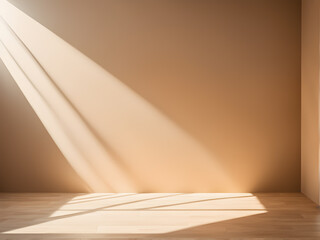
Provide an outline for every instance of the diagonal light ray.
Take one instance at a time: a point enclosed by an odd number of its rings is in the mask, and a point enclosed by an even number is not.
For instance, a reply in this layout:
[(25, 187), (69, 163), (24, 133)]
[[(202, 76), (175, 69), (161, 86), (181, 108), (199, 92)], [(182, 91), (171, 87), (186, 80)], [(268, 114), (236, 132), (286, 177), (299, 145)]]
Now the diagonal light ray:
[[(100, 159), (103, 161), (110, 158), (104, 148), (96, 141), (96, 137), (92, 136), (92, 132), (87, 127), (76, 112), (59, 91), (45, 72), (37, 63), (36, 59), (34, 59), (32, 55), (25, 46), (6, 24), (2, 17), (1, 19), (1, 29), (4, 33), (7, 29), (7, 35), (8, 39), (11, 43), (16, 42), (20, 48), (19, 54), (24, 55), (32, 65), (32, 69), (31, 70), (34, 75), (39, 75), (36, 77), (30, 77), (33, 79), (40, 79), (43, 84), (41, 89), (37, 89), (36, 85), (22, 68), (12, 55), (7, 47), (3, 44), (3, 40), (1, 40), (1, 44), (2, 48), (1, 55), (11, 74), (16, 77), (17, 84), (24, 93), (26, 97), (32, 106), (41, 104), (41, 110), (44, 112), (38, 111), (37, 114), (47, 127), (48, 132), (55, 138), (59, 137), (65, 141), (56, 143), (65, 155), (69, 157), (71, 165), (76, 169), (89, 185), (92, 191), (121, 191), (121, 189), (110, 187), (108, 183), (100, 179), (99, 178), (97, 173), (92, 167), (91, 161), (85, 159), (85, 154), (79, 145), (79, 140), (90, 141), (95, 144), (95, 151), (99, 151), (104, 155), (104, 159)], [(68, 119), (64, 118), (62, 119), (57, 110), (56, 103), (60, 109), (63, 105), (67, 110), (68, 114)], [(81, 139), (76, 139), (74, 136), (73, 131), (77, 131), (80, 130), (85, 134), (85, 138)], [(50, 95), (54, 95), (55, 99), (55, 105), (44, 94), (49, 92), (45, 88), (50, 89)], [(110, 174), (112, 175), (118, 171), (114, 168)], [(128, 191), (134, 191), (134, 188), (129, 188)], [(57, 130), (61, 129), (60, 136)], [(47, 118), (54, 122), (48, 122)], [(72, 129), (72, 126), (76, 126), (76, 129)], [(127, 183), (131, 186), (131, 181)], [(87, 144), (85, 141), (81, 144)], [(122, 191), (126, 189), (125, 187)]]
[[(13, 57), (49, 104), (58, 118), (45, 114), (44, 104), (40, 107), (36, 100), (29, 101), (50, 134), (69, 162), (91, 187), (95, 191), (110, 191), (109, 186), (116, 192), (148, 192), (152, 191), (163, 192), (205, 192), (220, 191), (219, 187), (223, 186), (224, 191), (233, 191), (235, 184), (220, 165), (218, 160), (210, 153), (195, 139), (141, 97), (101, 67), (53, 33), (6, 1), (1, 0), (1, 15), (15, 34), (2, 25), (0, 38), (8, 49)], [(32, 99), (31, 94), (23, 90), (23, 85), (19, 84), (27, 99)], [(17, 77), (13, 66), (10, 74)], [(14, 34), (21, 40), (20, 45)], [(88, 168), (83, 166), (93, 166)]]

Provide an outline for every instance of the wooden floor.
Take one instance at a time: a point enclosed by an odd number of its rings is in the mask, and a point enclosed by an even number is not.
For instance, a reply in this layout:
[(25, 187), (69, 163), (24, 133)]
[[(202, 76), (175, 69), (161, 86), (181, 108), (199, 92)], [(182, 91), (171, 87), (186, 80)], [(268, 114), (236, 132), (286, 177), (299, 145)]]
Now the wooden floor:
[(109, 194), (0, 194), (0, 239), (111, 239), (320, 239), (320, 211), (316, 205), (299, 193), (293, 194), (215, 194), (211, 193), (193, 194), (172, 193), (152, 194)]

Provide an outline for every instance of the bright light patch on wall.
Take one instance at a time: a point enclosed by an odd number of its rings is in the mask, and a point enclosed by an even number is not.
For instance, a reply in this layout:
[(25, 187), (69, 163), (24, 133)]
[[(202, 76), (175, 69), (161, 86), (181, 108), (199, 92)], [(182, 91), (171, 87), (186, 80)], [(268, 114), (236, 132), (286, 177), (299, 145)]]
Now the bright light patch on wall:
[(232, 191), (236, 188), (235, 184), (220, 165), (215, 157), (208, 151), (193, 137), (150, 104), (145, 99), (134, 92), (104, 69), (53, 33), (6, 1), (1, 0), (0, 44), (0, 55), (11, 74), (57, 145), (71, 165), (94, 192), (139, 192), (143, 191), (164, 192), (216, 192), (220, 191), (219, 187), (226, 191)]

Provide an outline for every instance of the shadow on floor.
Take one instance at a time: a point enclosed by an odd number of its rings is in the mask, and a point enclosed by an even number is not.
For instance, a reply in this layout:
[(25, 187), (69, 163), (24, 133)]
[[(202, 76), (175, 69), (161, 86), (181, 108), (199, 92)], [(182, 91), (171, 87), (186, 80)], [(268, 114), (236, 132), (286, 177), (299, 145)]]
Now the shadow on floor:
[[(320, 213), (315, 204), (300, 194), (265, 194), (230, 196), (219, 196), (212, 194), (103, 194), (94, 196), (74, 194), (49, 194), (44, 195), (38, 194), (24, 196), (24, 194), (1, 195), (0, 216), (0, 239), (49, 239), (56, 238), (61, 239), (65, 238), (84, 239), (90, 238), (159, 239), (183, 239), (187, 238), (206, 239), (216, 238), (221, 239), (282, 239), (286, 238), (293, 239), (320, 239)], [(84, 223), (96, 225), (96, 233), (85, 229)], [(119, 227), (110, 231), (113, 226)], [(104, 225), (103, 229), (98, 227)], [(65, 229), (60, 227), (65, 225)]]

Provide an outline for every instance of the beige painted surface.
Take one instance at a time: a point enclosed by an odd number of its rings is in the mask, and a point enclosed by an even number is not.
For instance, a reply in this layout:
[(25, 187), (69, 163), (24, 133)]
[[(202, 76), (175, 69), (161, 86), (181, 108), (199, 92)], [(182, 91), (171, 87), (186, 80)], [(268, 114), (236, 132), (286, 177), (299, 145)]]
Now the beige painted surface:
[(50, 191), (55, 192), (87, 192), (86, 185), (70, 166), (52, 140), (36, 115), (19, 89), (4, 65), (0, 59), (0, 109), (1, 113), (0, 124), (0, 192), (46, 192)]
[[(26, 13), (30, 18), (13, 8), (3, 12), (4, 17), (19, 39), (15, 42), (9, 37), (3, 40), (15, 59), (21, 65), (45, 99), (40, 108), (33, 99), (32, 91), (24, 91), (53, 138), (78, 174), (96, 191), (125, 191), (172, 192), (204, 192), (219, 191), (223, 192), (300, 191), (300, 2), (291, 0), (270, 0), (184, 1), (103, 1), (73, 0), (65, 1), (11, 0), (13, 4)], [(55, 122), (45, 114), (44, 103), (49, 103), (52, 111), (58, 116)], [(111, 177), (107, 172), (110, 168), (117, 169), (117, 178)], [(62, 140), (68, 142), (70, 147), (62, 144)], [(64, 136), (57, 134), (56, 127)]]
[(319, 43), (320, 45), (319, 38), (320, 29), (319, 22), (319, 13), (320, 2), (316, 0), (302, 0), (302, 73), (301, 90), (302, 94), (301, 109), (301, 150), (302, 156), (301, 163), (301, 184), (302, 192), (314, 201), (319, 203)]

